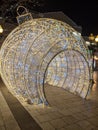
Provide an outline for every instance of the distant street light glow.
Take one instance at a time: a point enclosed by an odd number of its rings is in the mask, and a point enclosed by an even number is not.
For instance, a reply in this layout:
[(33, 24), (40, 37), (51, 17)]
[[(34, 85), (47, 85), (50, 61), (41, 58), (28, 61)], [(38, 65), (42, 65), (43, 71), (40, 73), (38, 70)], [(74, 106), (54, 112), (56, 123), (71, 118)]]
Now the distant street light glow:
[(95, 58), (93, 59), (98, 60), (98, 57), (96, 56), (93, 57)]
[(98, 34), (95, 39), (96, 42), (98, 42)]
[(85, 42), (87, 43), (85, 44), (90, 45), (90, 42), (88, 41)]
[(0, 33), (3, 33), (3, 29), (1, 25), (0, 26)]
[(93, 34), (91, 33), (89, 37), (89, 40), (93, 41), (95, 39)]

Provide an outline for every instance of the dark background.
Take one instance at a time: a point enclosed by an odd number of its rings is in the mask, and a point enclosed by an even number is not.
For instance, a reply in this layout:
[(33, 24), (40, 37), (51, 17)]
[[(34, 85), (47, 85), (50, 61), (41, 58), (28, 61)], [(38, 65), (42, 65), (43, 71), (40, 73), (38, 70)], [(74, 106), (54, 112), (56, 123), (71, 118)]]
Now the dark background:
[(46, 10), (51, 11), (58, 11), (56, 10), (62, 11), (76, 23), (77, 25), (82, 26), (82, 31), (83, 35), (90, 35), (90, 33), (93, 33), (94, 35), (98, 35), (98, 0), (88, 0), (90, 1), (86, 0), (85, 1), (81, 0), (83, 1), (77, 0), (79, 1), (72, 0), (74, 1), (66, 0), (68, 1), (64, 0), (45, 0), (47, 1), (45, 6), (44, 7)]

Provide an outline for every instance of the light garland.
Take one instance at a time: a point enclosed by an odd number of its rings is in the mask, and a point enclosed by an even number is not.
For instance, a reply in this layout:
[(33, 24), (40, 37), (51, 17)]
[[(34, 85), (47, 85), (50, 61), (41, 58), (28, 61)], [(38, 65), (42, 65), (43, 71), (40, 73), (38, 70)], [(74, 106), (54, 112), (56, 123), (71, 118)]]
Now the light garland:
[(85, 43), (80, 34), (67, 24), (63, 22), (54, 19), (44, 18), (40, 18), (38, 19), (33, 19), (26, 22), (20, 25), (13, 30), (6, 39), (3, 44), (1, 48), (0, 55), (0, 71), (2, 78), (9, 89), (12, 93), (19, 95), (25, 98), (26, 99), (30, 99), (32, 103), (41, 103), (41, 102), (46, 104), (47, 102), (44, 91), (44, 84), (48, 83), (54, 86), (56, 86), (61, 87), (70, 91), (71, 92), (81, 96), (83, 98), (85, 98), (87, 94), (90, 87), (90, 83), (89, 81), (91, 77), (90, 74), (88, 60), (89, 62), (89, 54), (87, 53), (87, 49), (85, 45)]

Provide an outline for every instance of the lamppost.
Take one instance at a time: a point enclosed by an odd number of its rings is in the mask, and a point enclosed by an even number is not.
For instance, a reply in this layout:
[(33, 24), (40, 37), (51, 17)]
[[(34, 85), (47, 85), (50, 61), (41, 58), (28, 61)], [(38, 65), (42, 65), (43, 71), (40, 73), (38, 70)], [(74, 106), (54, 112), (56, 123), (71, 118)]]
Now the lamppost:
[(3, 29), (1, 25), (0, 26), (0, 34), (4, 33), (3, 32)]
[(91, 33), (89, 37), (90, 43), (90, 47), (92, 51), (92, 61), (93, 59), (92, 66), (93, 71), (95, 68), (94, 64), (96, 59), (95, 60), (95, 56), (96, 48), (98, 51), (98, 35), (96, 36), (95, 36)]
[(95, 42), (98, 43), (98, 34), (95, 38)]

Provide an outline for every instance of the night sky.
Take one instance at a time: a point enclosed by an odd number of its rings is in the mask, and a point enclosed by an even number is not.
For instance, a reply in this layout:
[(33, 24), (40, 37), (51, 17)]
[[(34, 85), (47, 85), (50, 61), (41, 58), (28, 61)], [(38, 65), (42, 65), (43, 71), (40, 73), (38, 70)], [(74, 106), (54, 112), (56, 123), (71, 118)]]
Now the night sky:
[(87, 36), (91, 34), (89, 33), (94, 33), (92, 34), (97, 35), (98, 33), (98, 0), (87, 0), (83, 1), (83, 0), (82, 1), (78, 0), (77, 1), (73, 0), (74, 1), (66, 0), (68, 1), (64, 0), (45, 0), (45, 4), (43, 8), (43, 11), (62, 11), (77, 24), (77, 25), (82, 26), (82, 35), (86, 35)]

